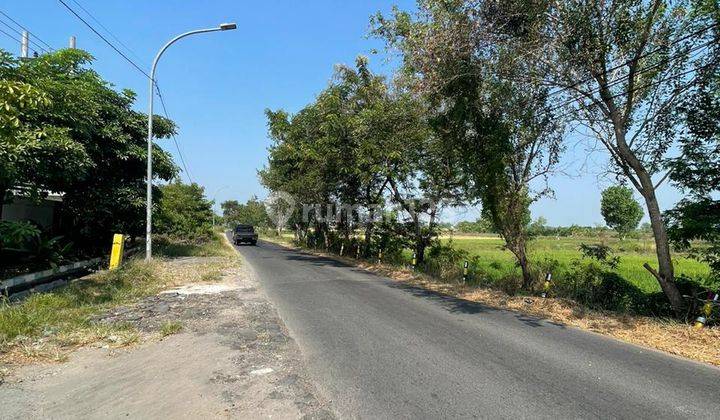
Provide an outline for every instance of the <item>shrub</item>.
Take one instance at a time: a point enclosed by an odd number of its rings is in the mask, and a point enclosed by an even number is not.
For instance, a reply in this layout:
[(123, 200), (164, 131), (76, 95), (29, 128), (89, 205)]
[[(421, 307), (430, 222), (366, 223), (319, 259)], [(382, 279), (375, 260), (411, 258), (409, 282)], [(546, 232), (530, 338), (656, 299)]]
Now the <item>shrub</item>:
[(425, 272), (445, 282), (461, 280), (463, 271), (462, 262), (468, 259), (468, 251), (460, 250), (454, 248), (450, 242), (446, 246), (438, 242), (428, 250), (423, 267)]
[(207, 241), (213, 236), (212, 227), (213, 212), (211, 207), (212, 203), (204, 197), (204, 188), (194, 183), (189, 185), (176, 182), (161, 187), (161, 196), (158, 202), (154, 222), (155, 233), (168, 235), (189, 241)]
[(558, 296), (572, 299), (582, 304), (592, 308), (632, 313), (649, 313), (658, 310), (651, 303), (647, 295), (634, 285), (616, 273), (608, 269), (607, 265), (591, 259), (582, 259), (573, 261), (572, 268), (563, 275), (554, 279), (553, 293)]
[(535, 290), (539, 289), (539, 286), (543, 283), (545, 279), (547, 274), (550, 273), (554, 276), (558, 276), (557, 275), (561, 266), (560, 262), (556, 259), (546, 257), (539, 261), (535, 261), (531, 267), (534, 280), (532, 289)]
[(522, 278), (515, 272), (509, 272), (501, 277), (495, 282), (494, 286), (498, 288), (506, 293), (511, 296), (517, 294), (521, 290), (522, 286)]

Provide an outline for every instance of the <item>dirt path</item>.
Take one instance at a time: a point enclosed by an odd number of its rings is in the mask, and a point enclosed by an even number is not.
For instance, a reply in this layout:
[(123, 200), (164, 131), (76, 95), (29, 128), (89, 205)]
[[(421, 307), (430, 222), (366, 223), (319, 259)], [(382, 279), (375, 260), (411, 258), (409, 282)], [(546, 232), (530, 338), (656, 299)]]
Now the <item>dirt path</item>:
[(333, 411), (317, 393), (307, 376), (299, 350), (256, 282), (243, 270), (226, 273), (221, 283), (207, 283), (185, 286), (143, 300), (129, 307), (121, 308), (97, 318), (96, 322), (128, 322), (150, 337), (169, 322), (182, 324), (182, 331), (159, 340), (154, 339), (132, 348), (114, 349), (100, 347), (80, 349), (65, 364), (25, 366), (11, 373), (0, 386), (0, 418), (270, 418), (333, 418)]

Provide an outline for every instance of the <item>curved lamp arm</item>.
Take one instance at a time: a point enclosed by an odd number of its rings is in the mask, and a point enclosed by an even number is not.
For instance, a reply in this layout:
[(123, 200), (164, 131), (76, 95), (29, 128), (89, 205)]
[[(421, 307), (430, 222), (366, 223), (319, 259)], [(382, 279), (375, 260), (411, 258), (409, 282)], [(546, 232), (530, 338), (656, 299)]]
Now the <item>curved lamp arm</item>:
[(165, 44), (159, 51), (153, 61), (151, 69), (149, 84), (149, 106), (148, 115), (147, 148), (147, 160), (146, 223), (146, 260), (152, 259), (152, 157), (153, 119), (154, 87), (156, 87), (155, 76), (156, 68), (159, 60), (165, 51), (175, 42), (185, 37), (196, 34), (219, 31), (232, 30), (237, 28), (236, 23), (222, 23), (218, 27), (194, 30), (178, 35)]

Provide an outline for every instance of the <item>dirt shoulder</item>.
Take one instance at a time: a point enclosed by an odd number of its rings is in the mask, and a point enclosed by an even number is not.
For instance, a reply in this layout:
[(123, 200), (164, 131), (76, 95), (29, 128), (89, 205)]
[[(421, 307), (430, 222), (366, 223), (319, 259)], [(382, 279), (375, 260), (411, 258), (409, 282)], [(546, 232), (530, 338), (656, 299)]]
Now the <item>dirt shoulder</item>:
[[(243, 268), (224, 268), (212, 282), (198, 281), (178, 285), (170, 289), (94, 316), (92, 322), (100, 328), (104, 325), (128, 325), (140, 335), (136, 345), (112, 346), (113, 337), (81, 348), (70, 354), (66, 363), (36, 363), (12, 367), (0, 383), (1, 418), (116, 418), (123, 417), (146, 418), (218, 418), (233, 417), (256, 418), (333, 418), (334, 414), (328, 403), (321, 398), (310, 381), (302, 362), (300, 351), (255, 280)], [(182, 265), (203, 263), (202, 257), (172, 259), (165, 262), (182, 273)]]
[[(381, 264), (374, 264), (332, 254), (303, 249), (301, 251), (332, 258), (359, 267), (402, 283), (465, 300), (482, 303), (492, 307), (521, 312), (608, 336), (637, 345), (662, 351), (679, 356), (715, 365), (720, 367), (720, 328), (716, 327), (697, 330), (691, 326), (674, 321), (641, 316), (625, 315), (609, 312), (592, 310), (567, 299), (531, 297), (525, 296), (511, 296), (501, 291), (455, 283), (441, 283), (429, 276), (408, 269)], [(262, 238), (277, 244), (295, 249), (299, 249), (287, 241), (274, 238)]]

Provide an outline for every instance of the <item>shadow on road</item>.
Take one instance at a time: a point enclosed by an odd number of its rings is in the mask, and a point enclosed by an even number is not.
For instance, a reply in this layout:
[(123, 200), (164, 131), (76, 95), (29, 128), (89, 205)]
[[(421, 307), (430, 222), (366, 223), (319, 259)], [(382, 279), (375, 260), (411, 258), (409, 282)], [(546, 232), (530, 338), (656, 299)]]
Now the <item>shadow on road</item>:
[(435, 303), (452, 313), (474, 314), (489, 313), (507, 314), (514, 316), (517, 320), (530, 327), (555, 327), (565, 329), (565, 325), (530, 315), (504, 309), (494, 308), (481, 303), (466, 300), (458, 298), (438, 292), (414, 286), (392, 281), (388, 281), (388, 286), (394, 288), (402, 290), (411, 294), (416, 297), (426, 299)]
[(294, 261), (308, 263), (318, 267), (326, 267), (347, 268), (354, 271), (374, 276), (384, 281), (387, 286), (409, 293), (416, 297), (425, 299), (440, 306), (452, 313), (475, 314), (489, 313), (510, 315), (527, 326), (536, 328), (543, 327), (553, 327), (565, 329), (565, 325), (530, 315), (510, 310), (496, 308), (483, 304), (458, 298), (438, 292), (398, 282), (383, 276), (331, 258), (308, 254), (302, 251), (289, 249), (270, 243), (272, 248), (282, 253), (282, 259), (289, 261)]
[(352, 268), (352, 266), (343, 263), (333, 259), (322, 257), (310, 255), (294, 253), (295, 254), (285, 255), (283, 259), (290, 261), (300, 261), (312, 264), (316, 266), (320, 266), (343, 267)]

